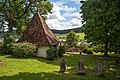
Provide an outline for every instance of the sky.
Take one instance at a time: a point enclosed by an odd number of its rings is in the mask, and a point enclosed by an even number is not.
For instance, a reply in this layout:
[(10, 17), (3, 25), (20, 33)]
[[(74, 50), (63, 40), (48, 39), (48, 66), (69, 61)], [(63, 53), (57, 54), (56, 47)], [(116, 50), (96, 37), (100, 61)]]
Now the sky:
[(82, 24), (81, 21), (82, 20), (81, 15), (79, 12), (81, 11), (80, 8), (81, 4), (80, 3), (81, 0), (48, 0), (53, 3), (53, 5), (52, 14), (48, 14), (48, 20), (47, 18), (46, 22), (51, 29), (55, 29), (60, 30), (69, 29), (81, 27)]

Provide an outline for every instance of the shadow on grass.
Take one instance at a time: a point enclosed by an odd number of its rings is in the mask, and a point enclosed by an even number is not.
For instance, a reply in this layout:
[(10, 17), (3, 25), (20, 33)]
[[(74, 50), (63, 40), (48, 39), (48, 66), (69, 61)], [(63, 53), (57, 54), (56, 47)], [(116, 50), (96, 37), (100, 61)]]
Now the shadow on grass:
[(8, 54), (4, 54), (0, 53), (0, 56), (6, 56)]
[[(106, 78), (94, 76), (94, 77), (89, 76), (85, 75), (84, 76), (80, 75), (82, 76), (74, 75), (75, 76), (65, 73), (47, 73), (43, 72), (39, 73), (32, 73), (24, 72), (26, 73), (21, 73), (11, 76), (4, 76), (0, 77), (0, 80), (106, 80)], [(114, 80), (109, 78), (108, 78), (110, 80)]]

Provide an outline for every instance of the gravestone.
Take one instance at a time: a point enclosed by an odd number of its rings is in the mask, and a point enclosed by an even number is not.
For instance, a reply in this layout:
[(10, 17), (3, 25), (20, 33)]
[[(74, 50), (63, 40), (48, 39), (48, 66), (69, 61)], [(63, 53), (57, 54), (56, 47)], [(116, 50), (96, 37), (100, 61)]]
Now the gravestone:
[(82, 54), (81, 50), (80, 52), (80, 56)]
[(78, 70), (77, 75), (84, 75), (85, 74), (84, 69), (84, 61), (82, 60), (81, 59), (78, 63)]
[(104, 76), (104, 66), (102, 62), (99, 62), (97, 65), (97, 71), (96, 75), (99, 76)]
[(64, 58), (61, 60), (60, 67), (60, 72), (65, 72), (67, 70), (66, 67), (67, 60)]

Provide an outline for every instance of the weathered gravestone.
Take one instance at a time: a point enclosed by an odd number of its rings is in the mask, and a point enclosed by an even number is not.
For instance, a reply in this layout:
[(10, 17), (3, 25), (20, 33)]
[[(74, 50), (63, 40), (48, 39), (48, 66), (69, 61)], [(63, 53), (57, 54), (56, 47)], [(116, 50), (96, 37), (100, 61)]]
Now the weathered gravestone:
[(80, 56), (82, 54), (81, 50), (80, 52)]
[(104, 66), (102, 62), (99, 62), (97, 65), (97, 71), (96, 75), (99, 76), (104, 76)]
[(61, 61), (60, 66), (60, 72), (65, 72), (67, 70), (66, 65), (67, 61), (64, 57)]
[(78, 63), (78, 70), (77, 75), (84, 75), (85, 74), (84, 69), (84, 64), (83, 60), (80, 60)]

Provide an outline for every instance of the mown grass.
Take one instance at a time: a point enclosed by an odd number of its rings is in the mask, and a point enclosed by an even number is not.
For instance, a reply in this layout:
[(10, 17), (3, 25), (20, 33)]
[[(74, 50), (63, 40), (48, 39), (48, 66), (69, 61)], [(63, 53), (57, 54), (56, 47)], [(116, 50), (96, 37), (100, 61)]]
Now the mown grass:
[[(66, 39), (66, 36), (69, 34), (54, 34), (58, 37), (56, 38), (62, 39)], [(79, 35), (79, 41), (81, 41), (82, 40), (83, 42), (85, 34), (83, 33), (76, 33), (76, 35)]]
[[(59, 67), (61, 59), (62, 58), (56, 59), (58, 60), (51, 61), (41, 58), (15, 58), (10, 55), (6, 55), (0, 54), (0, 61), (1, 59), (4, 63), (4, 65), (0, 66), (0, 80), (120, 80), (120, 64), (114, 62), (114, 59), (116, 58), (107, 57), (109, 58), (103, 57), (103, 55), (96, 54), (94, 55), (88, 55), (84, 54), (82, 55), (78, 55), (80, 54), (76, 52), (72, 53), (74, 52), (70, 53), (67, 53), (63, 56), (67, 59), (67, 72), (63, 73), (60, 73), (59, 71)], [(96, 66), (100, 60), (105, 66), (105, 76), (107, 77), (98, 77), (95, 75), (96, 71)], [(76, 74), (78, 70), (77, 68), (78, 62), (80, 59), (84, 60), (85, 67), (85, 71), (86, 75), (80, 76), (76, 75)]]

